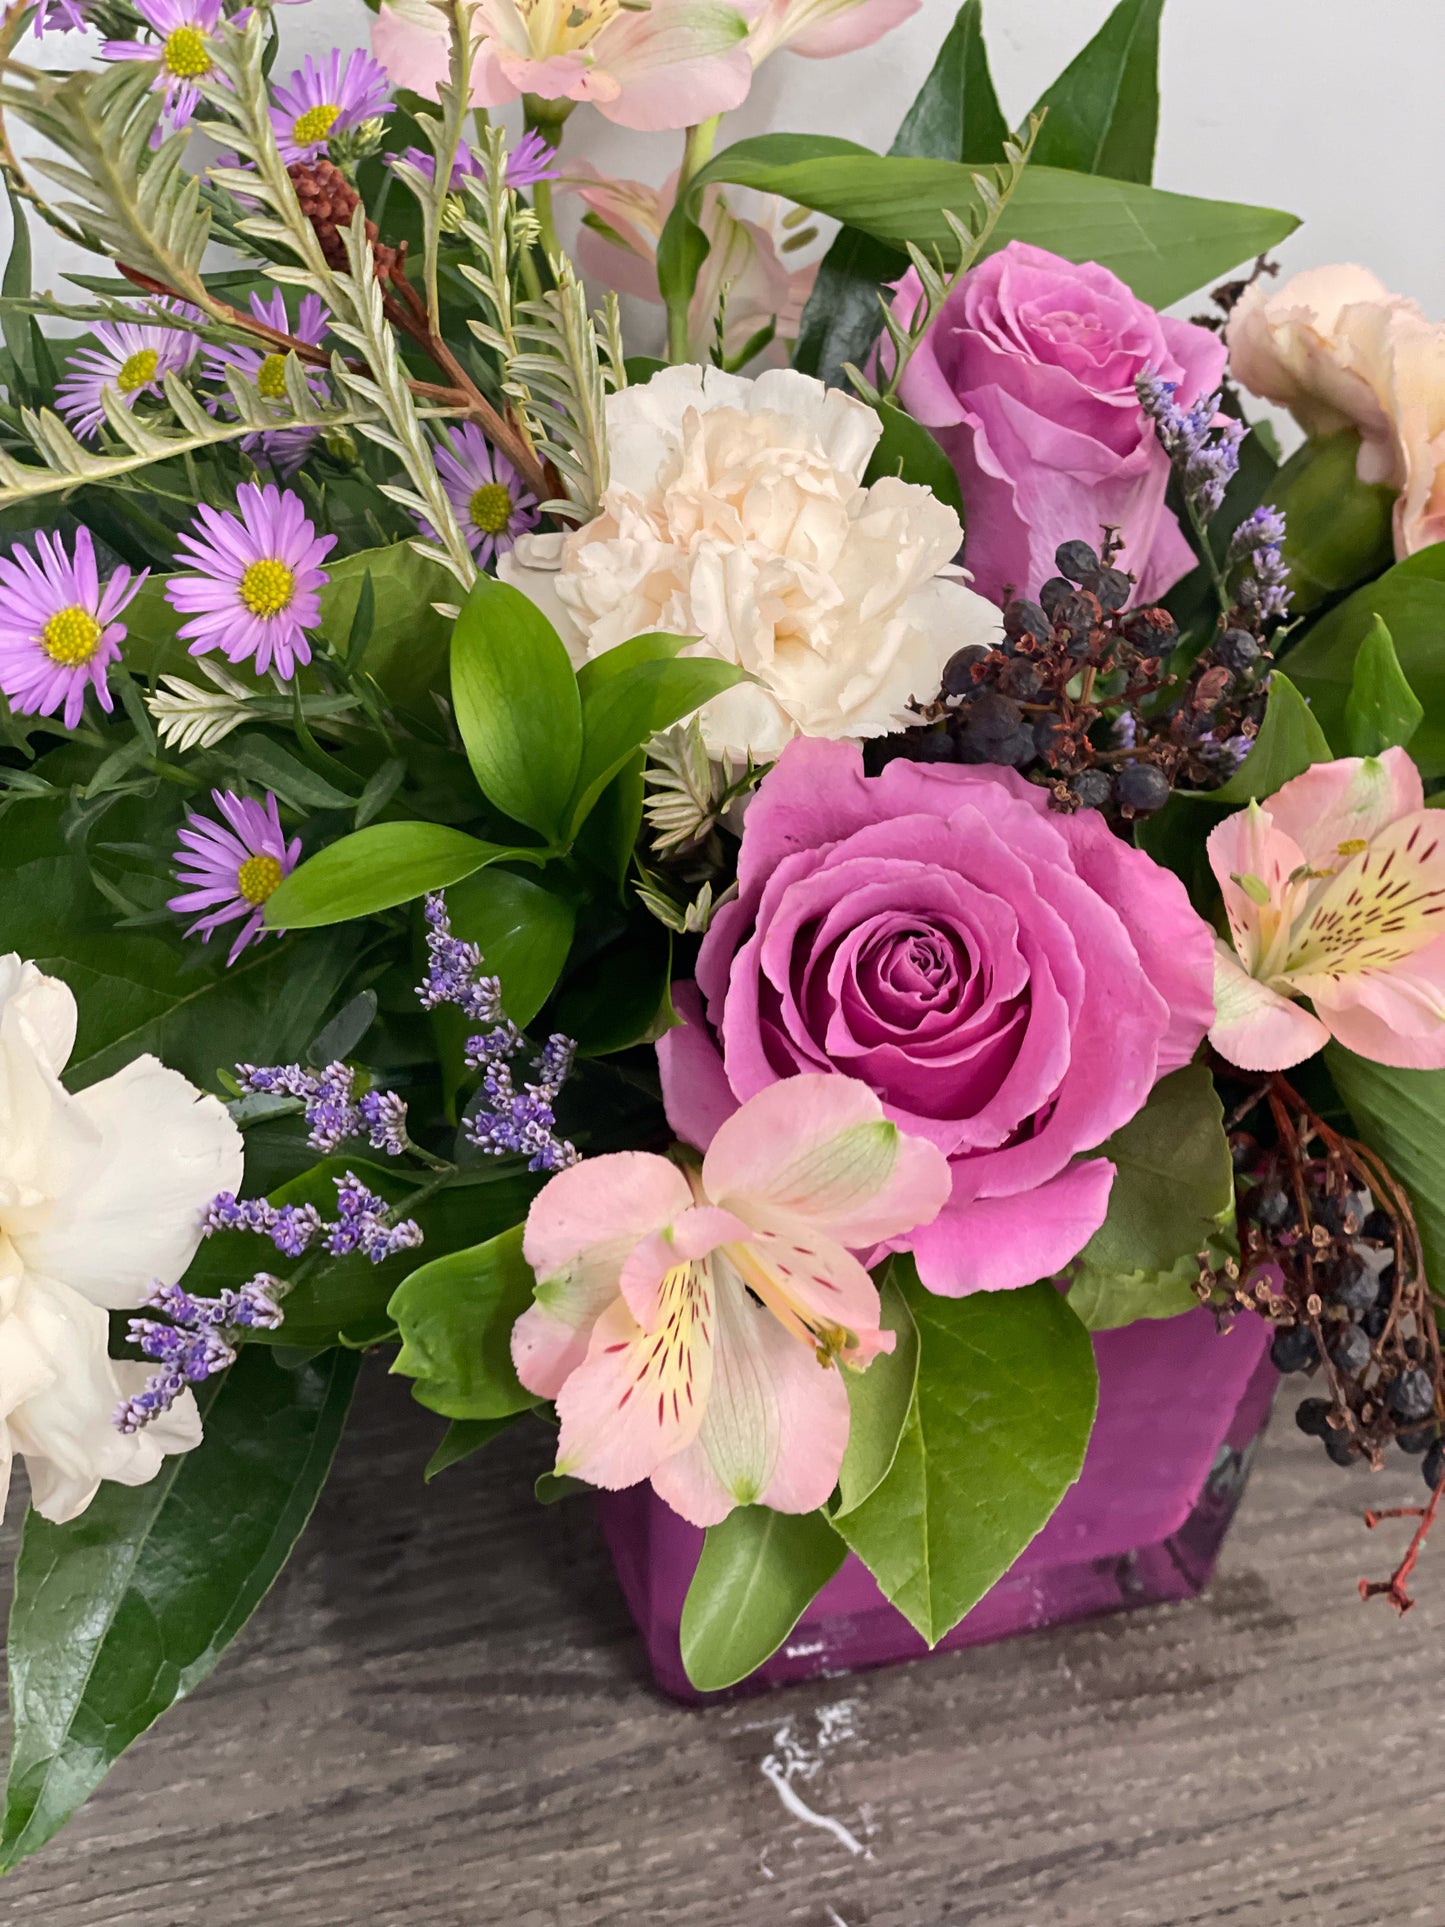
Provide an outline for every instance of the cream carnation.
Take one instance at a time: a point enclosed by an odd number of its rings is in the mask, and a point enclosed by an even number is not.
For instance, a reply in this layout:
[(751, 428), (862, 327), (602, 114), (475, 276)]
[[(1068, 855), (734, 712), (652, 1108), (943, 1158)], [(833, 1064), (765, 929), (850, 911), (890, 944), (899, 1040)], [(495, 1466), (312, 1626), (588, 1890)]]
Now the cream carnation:
[(886, 734), (907, 722), (910, 699), (935, 696), (945, 662), (961, 645), (991, 639), (1000, 625), (997, 610), (967, 588), (950, 565), (963, 537), (956, 514), (925, 488), (887, 477), (865, 488), (861, 479), (882, 430), (876, 415), (862, 403), (792, 370), (773, 370), (754, 380), (693, 366), (679, 366), (610, 398), (606, 409), (612, 475), (598, 518), (567, 535), (526, 539), (499, 563), (499, 573), (544, 608), (579, 662), (653, 629), (700, 638), (684, 652), (736, 662), (754, 678), (709, 703), (701, 720), (712, 753), (771, 759), (796, 735), (857, 740)]
[(1320, 437), (1352, 426), (1362, 437), (1357, 471), (1362, 482), (1390, 486), (1398, 492), (1394, 518), (1395, 550), (1400, 558), (1445, 537), (1445, 324), (1431, 322), (1415, 302), (1390, 292), (1368, 269), (1348, 264), (1305, 271), (1272, 291), (1259, 282), (1248, 288), (1232, 313), (1227, 332), (1231, 372), (1250, 392), (1288, 408), (1308, 434)]
[(140, 1389), (151, 1367), (108, 1357), (108, 1311), (137, 1306), (154, 1284), (178, 1281), (200, 1242), (203, 1208), (218, 1191), (239, 1187), (243, 1160), (241, 1135), (221, 1104), (148, 1055), (76, 1095), (59, 1078), (75, 1041), (76, 1005), (69, 988), (13, 954), (0, 957), (0, 1512), (16, 1452), (26, 1459), (33, 1504), (45, 1518), (65, 1522), (85, 1509), (103, 1478), (136, 1485), (153, 1478), (167, 1453), (191, 1449), (201, 1438), (199, 1414), (189, 1391), (165, 1415), (133, 1434), (122, 1434), (112, 1423), (117, 1404)]

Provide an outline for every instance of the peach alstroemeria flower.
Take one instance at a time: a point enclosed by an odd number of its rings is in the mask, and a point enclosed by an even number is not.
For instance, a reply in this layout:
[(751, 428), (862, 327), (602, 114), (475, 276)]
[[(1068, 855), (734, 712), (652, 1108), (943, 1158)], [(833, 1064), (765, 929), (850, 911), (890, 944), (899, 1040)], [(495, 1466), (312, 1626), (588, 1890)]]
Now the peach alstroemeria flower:
[[(748, 24), (741, 11), (718, 0), (654, 0), (639, 10), (615, 0), (476, 0), (471, 20), (480, 45), (473, 63), (471, 105), (495, 108), (525, 93), (543, 99), (590, 103), (615, 123), (639, 131), (678, 129), (740, 106), (751, 85), (752, 61), (746, 45)], [(434, 99), (448, 70), (449, 40), (445, 14), (427, 0), (385, 0), (372, 27), (372, 50), (392, 82)]]
[(1222, 890), (1234, 944), (1218, 944), (1212, 1043), (1222, 1055), (1245, 1070), (1288, 1069), (1333, 1038), (1357, 1054), (1389, 1065), (1412, 1068), (1445, 1068), (1445, 816), (1425, 808), (1419, 771), (1402, 749), (1392, 748), (1378, 758), (1349, 758), (1314, 766), (1269, 797), (1220, 823), (1208, 840), (1209, 860)]
[(839, 1365), (859, 1370), (894, 1345), (894, 1334), (880, 1328), (879, 1292), (854, 1253), (931, 1221), (949, 1194), (948, 1164), (932, 1145), (901, 1133), (862, 1083), (811, 1073), (775, 1083), (742, 1106), (715, 1133), (700, 1171), (635, 1151), (590, 1158), (550, 1179), (529, 1212), (523, 1249), (538, 1278), (535, 1303), (514, 1326), (511, 1351), (523, 1385), (556, 1403), (561, 1426), (556, 1470), (612, 1490), (650, 1479), (658, 1495), (694, 1525), (713, 1525), (742, 1503), (805, 1514), (824, 1503), (835, 1483), (849, 1432), (849, 1401)]

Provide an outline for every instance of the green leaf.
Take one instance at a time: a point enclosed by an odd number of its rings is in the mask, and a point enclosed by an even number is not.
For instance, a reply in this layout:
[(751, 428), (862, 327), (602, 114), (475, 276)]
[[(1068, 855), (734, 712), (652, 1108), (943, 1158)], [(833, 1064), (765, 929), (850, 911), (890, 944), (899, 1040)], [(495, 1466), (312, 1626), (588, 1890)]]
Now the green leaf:
[(1436, 543), (1399, 562), (1324, 615), (1287, 654), (1288, 673), (1311, 700), (1322, 727), (1332, 740), (1345, 741), (1345, 713), (1353, 687), (1355, 662), (1362, 643), (1378, 620), (1388, 628), (1402, 674), (1424, 708), (1424, 718), (1411, 743), (1411, 755), (1427, 778), (1445, 775), (1445, 652), (1439, 644), (1445, 633), (1445, 543)]
[(1328, 740), (1302, 694), (1288, 677), (1276, 670), (1271, 677), (1266, 714), (1255, 743), (1238, 770), (1223, 786), (1206, 794), (1210, 804), (1236, 806), (1270, 795), (1315, 763), (1330, 760), (1332, 753)]
[(1325, 1061), (1338, 1091), (1353, 1117), (1359, 1137), (1383, 1159), (1410, 1196), (1421, 1237), (1428, 1277), (1436, 1296), (1445, 1296), (1445, 1071), (1396, 1068), (1365, 1059), (1332, 1042), (1326, 1046)]
[(670, 1001), (672, 935), (644, 911), (622, 939), (586, 962), (559, 996), (551, 1016), (556, 1028), (576, 1041), (581, 1056), (596, 1058), (654, 1038), (674, 1022)]
[(450, 1421), (442, 1440), (433, 1453), (424, 1471), (424, 1482), (429, 1483), (443, 1471), (476, 1453), (514, 1423), (515, 1415), (492, 1419)]
[[(466, 879), (448, 892), (447, 905), (455, 935), (480, 947), (486, 973), (500, 978), (504, 1012), (520, 1029), (528, 1026), (549, 998), (566, 962), (572, 942), (576, 914), (571, 903), (538, 883), (508, 870), (492, 868)], [(464, 1029), (470, 1033), (476, 1027), (457, 1013)]]
[(457, 619), (451, 651), (451, 685), (457, 721), (477, 782), (486, 796), (508, 816), (554, 840), (563, 829), (582, 754), (582, 714), (577, 682), (564, 645), (542, 612), (522, 592), (484, 575), (479, 577)]
[(885, 400), (875, 408), (883, 424), (883, 432), (862, 479), (868, 485), (886, 476), (896, 476), (909, 483), (927, 487), (958, 515), (961, 524), (965, 519), (964, 499), (954, 466), (927, 428), (906, 414), (893, 403)]
[(909, 1284), (903, 1287), (921, 1339), (918, 1381), (910, 1417), (888, 1476), (858, 1509), (839, 1518), (836, 1528), (867, 1565), (884, 1593), (932, 1646), (991, 1588), (1045, 1523), (1081, 1470), (1095, 1411), (1097, 1380), (1092, 1345), (1082, 1325), (1052, 1284), (1040, 1283), (1021, 1290), (978, 1293), (959, 1300), (939, 1298)]
[(539, 851), (485, 842), (443, 825), (414, 821), (374, 824), (327, 845), (283, 880), (266, 904), (266, 922), (272, 928), (303, 929), (339, 923), (373, 914), (450, 886), (499, 861), (542, 860)]
[(834, 1517), (855, 1510), (875, 1491), (892, 1468), (914, 1399), (918, 1373), (919, 1345), (917, 1330), (897, 1279), (899, 1275), (917, 1281), (911, 1256), (904, 1254), (888, 1260), (880, 1290), (882, 1328), (897, 1335), (894, 1351), (877, 1356), (865, 1371), (844, 1373), (850, 1408), (850, 1426), (847, 1446), (838, 1477), (839, 1496)]
[(357, 1357), (337, 1351), (285, 1371), (265, 1352), (247, 1347), (232, 1370), (198, 1389), (206, 1436), (195, 1452), (168, 1457), (154, 1480), (134, 1488), (106, 1481), (84, 1513), (62, 1526), (29, 1514), (17, 1566), (9, 1638), (13, 1739), (0, 1862), (7, 1870), (45, 1843), (90, 1794), (125, 1748), (167, 1708), (202, 1681), (273, 1583), (315, 1505), (343, 1427), (357, 1374)]
[(248, 731), (232, 737), (227, 742), (226, 757), (237, 773), (274, 792), (281, 801), (302, 812), (331, 809), (352, 809), (356, 800), (352, 795), (326, 780), (264, 734)]
[(387, 1309), (402, 1336), (402, 1346), (391, 1370), (414, 1379), (413, 1396), (426, 1407), (454, 1419), (492, 1419), (510, 1416), (538, 1402), (517, 1380), (509, 1348), (514, 1321), (532, 1304), (535, 1278), (522, 1253), (523, 1226), (518, 1225), (485, 1243), (455, 1252), (414, 1270), (394, 1294)]
[(1033, 112), (1047, 115), (1034, 148), (1036, 164), (1147, 184), (1152, 179), (1158, 120), (1158, 43), (1163, 0), (1120, 0), (1095, 36), (1039, 100)]
[(1424, 718), (1424, 709), (1403, 674), (1388, 628), (1377, 617), (1356, 656), (1352, 686), (1345, 713), (1346, 742), (1351, 755), (1373, 758), (1390, 747), (1405, 747), (1412, 741)]
[(736, 665), (711, 658), (678, 657), (678, 653), (692, 638), (650, 633), (634, 638), (584, 665), (576, 678), (582, 700), (583, 751), (576, 783), (565, 813), (566, 838), (574, 838), (604, 790), (652, 735), (673, 725), (714, 697), (745, 679), (746, 672)]
[[(24, 204), (7, 178), (6, 191), (11, 217), (11, 245), (3, 276), (0, 280), (0, 295), (13, 299), (25, 299), (32, 293), (32, 256), (30, 232)], [(26, 317), (7, 308), (0, 315), (0, 325), (6, 349), (21, 377), (28, 380), (35, 374), (30, 353), (30, 328)], [(20, 398), (11, 395), (12, 403)]]
[(1188, 1283), (1199, 1274), (1194, 1256), (1220, 1242), (1222, 1221), (1232, 1220), (1234, 1196), (1232, 1160), (1223, 1126), (1223, 1110), (1210, 1072), (1201, 1065), (1188, 1065), (1159, 1081), (1142, 1111), (1098, 1149), (1117, 1165), (1106, 1220), (1081, 1252), (1067, 1302), (1090, 1330), (1106, 1329), (1144, 1317), (1167, 1317), (1198, 1305)]
[[(999, 106), (989, 70), (982, 29), (982, 0), (968, 0), (959, 10), (931, 70), (889, 149), (890, 155), (986, 163), (1000, 161), (1009, 130)], [(832, 384), (840, 383), (845, 362), (861, 366), (881, 330), (880, 287), (901, 274), (903, 263), (893, 249), (845, 225), (822, 262), (802, 318), (793, 365)]]
[(720, 1524), (710, 1527), (682, 1611), (680, 1632), (683, 1665), (691, 1682), (699, 1691), (718, 1691), (733, 1685), (756, 1670), (786, 1639), (811, 1600), (841, 1566), (848, 1548), (821, 1513), (785, 1514), (754, 1506), (735, 1508)]
[[(1298, 225), (1297, 218), (1272, 209), (1178, 196), (1143, 185), (1030, 165), (993, 233), (989, 252), (1019, 238), (1076, 262), (1097, 261), (1117, 274), (1147, 303), (1162, 308), (1281, 241)], [(900, 251), (907, 242), (940, 250), (945, 261), (956, 257), (957, 241), (944, 213), (972, 214), (978, 203), (972, 168), (960, 163), (878, 155), (845, 140), (821, 136), (771, 135), (736, 143), (695, 175), (669, 217), (658, 247), (659, 284), (665, 298), (682, 299), (708, 251), (694, 216), (707, 186), (720, 180), (777, 194), (847, 223)]]
[(375, 991), (367, 988), (350, 1000), (318, 1033), (309, 1046), (306, 1054), (307, 1062), (318, 1069), (350, 1056), (375, 1019), (379, 1001)]
[(1282, 557), (1288, 570), (1292, 618), (1299, 618), (1389, 566), (1393, 555), (1393, 512), (1397, 491), (1386, 486), (1361, 483), (1356, 473), (1361, 437), (1351, 429), (1326, 438), (1307, 440), (1280, 470), (1270, 490), (1270, 499), (1286, 518)]

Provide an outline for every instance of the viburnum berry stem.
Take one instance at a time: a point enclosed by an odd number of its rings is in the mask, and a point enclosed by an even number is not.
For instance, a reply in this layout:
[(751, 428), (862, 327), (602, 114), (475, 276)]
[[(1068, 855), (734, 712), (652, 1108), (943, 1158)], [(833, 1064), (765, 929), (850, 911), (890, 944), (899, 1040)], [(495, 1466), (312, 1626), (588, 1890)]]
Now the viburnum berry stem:
[(1407, 1583), (1418, 1561), (1438, 1512), (1445, 1489), (1445, 1480), (1435, 1488), (1425, 1507), (1394, 1508), (1383, 1510), (1367, 1510), (1364, 1515), (1365, 1527), (1372, 1529), (1384, 1520), (1413, 1517), (1418, 1523), (1405, 1553), (1388, 1582), (1358, 1581), (1361, 1600), (1384, 1595), (1402, 1616), (1416, 1603), (1407, 1590)]

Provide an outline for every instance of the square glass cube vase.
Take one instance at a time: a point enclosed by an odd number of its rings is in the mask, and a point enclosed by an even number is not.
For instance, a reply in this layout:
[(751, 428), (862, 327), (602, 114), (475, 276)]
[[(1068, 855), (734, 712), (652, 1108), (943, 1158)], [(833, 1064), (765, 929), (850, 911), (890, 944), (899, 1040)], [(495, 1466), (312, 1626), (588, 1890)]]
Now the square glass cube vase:
[[(1203, 1309), (1167, 1320), (1142, 1322), (1094, 1336), (1099, 1373), (1099, 1408), (1081, 1477), (1014, 1564), (934, 1651), (981, 1644), (1126, 1608), (1187, 1598), (1205, 1586), (1244, 1487), (1255, 1444), (1264, 1427), (1277, 1375), (1266, 1354), (1270, 1330), (1263, 1320), (1245, 1315), (1223, 1334)], [(681, 1664), (679, 1633), (682, 1608), (704, 1536), (674, 1513), (645, 1484), (597, 1499), (599, 1514), (623, 1590), (660, 1688), (681, 1699), (698, 1700)], [(852, 1672), (920, 1657), (929, 1651), (923, 1639), (882, 1595), (865, 1567), (852, 1555), (804, 1613), (789, 1640), (736, 1691), (757, 1690), (819, 1675)]]

